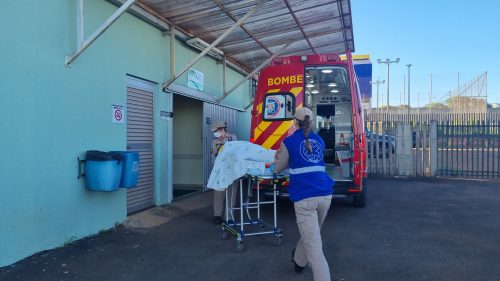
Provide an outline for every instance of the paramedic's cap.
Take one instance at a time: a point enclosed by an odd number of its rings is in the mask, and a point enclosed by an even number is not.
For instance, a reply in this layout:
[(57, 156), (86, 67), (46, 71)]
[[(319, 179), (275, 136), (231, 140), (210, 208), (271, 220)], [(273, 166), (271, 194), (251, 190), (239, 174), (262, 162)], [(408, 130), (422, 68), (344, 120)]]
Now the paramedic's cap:
[(308, 108), (307, 107), (303, 107), (301, 108), (296, 110), (296, 111), (293, 117), (298, 120), (303, 121), (304, 120), (306, 115), (310, 115), (309, 116), (312, 121), (313, 115), (312, 111)]
[(216, 131), (220, 128), (225, 128), (227, 127), (225, 122), (220, 120), (217, 120), (213, 122), (210, 128), (211, 130), (211, 131), (215, 132)]

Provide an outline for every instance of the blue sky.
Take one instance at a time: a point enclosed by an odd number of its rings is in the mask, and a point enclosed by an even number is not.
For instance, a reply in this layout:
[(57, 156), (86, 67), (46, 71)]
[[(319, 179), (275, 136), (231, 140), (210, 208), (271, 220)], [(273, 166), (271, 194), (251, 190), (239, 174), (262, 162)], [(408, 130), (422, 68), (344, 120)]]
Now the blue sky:
[[(442, 99), (448, 91), (457, 87), (458, 73), (460, 73), (460, 85), (488, 71), (488, 102), (500, 102), (500, 1), (490, 0), (464, 1), (445, 1), (439, 0), (403, 1), (391, 0), (371, 1), (351, 0), (356, 54), (370, 54), (373, 65), (373, 80), (387, 80), (387, 68), (385, 64), (377, 64), (377, 59), (385, 60), (387, 58), (394, 60), (399, 57), (401, 61), (390, 66), (390, 105), (400, 105), (400, 97), (403, 92), (403, 76), (407, 74), (407, 64), (411, 64), (411, 106), (417, 105), (417, 93), (420, 92), (420, 107), (429, 102), (430, 84), (430, 77), (432, 73), (433, 91), (433, 102)], [(387, 85), (383, 84), (380, 89), (381, 103), (386, 104)], [(376, 104), (376, 88), (373, 87), (372, 105)]]

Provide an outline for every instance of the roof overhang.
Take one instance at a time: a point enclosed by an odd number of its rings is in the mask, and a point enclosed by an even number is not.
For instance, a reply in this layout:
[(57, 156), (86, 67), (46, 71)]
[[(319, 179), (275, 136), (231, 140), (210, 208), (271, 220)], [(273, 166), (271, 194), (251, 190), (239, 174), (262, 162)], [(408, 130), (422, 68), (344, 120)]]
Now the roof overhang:
[[(267, 0), (255, 12), (216, 45), (215, 49), (211, 52), (213, 56), (222, 55), (231, 61), (236, 63), (249, 72), (261, 64), (283, 47), (286, 43), (291, 43), (287, 49), (282, 51), (281, 55), (290, 55), (324, 53), (345, 53), (347, 49), (354, 53), (354, 43), (350, 0), (320, 0), (310, 1), (288, 0)], [(153, 15), (155, 20), (163, 20), (185, 34), (191, 42), (199, 45), (210, 44), (219, 38), (232, 26), (262, 1), (256, 0), (208, 0), (189, 1), (167, 0), (137, 0), (135, 6)]]

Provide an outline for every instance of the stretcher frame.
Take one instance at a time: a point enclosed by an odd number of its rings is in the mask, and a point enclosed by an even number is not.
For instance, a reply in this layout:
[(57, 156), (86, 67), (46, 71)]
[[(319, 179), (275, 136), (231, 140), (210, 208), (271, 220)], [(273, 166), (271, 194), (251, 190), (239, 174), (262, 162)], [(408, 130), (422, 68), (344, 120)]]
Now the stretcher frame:
[[(277, 205), (277, 184), (287, 179), (283, 176), (263, 175), (256, 176), (246, 175), (239, 179), (239, 196), (240, 206), (231, 207), (228, 201), (232, 199), (227, 188), (225, 191), (226, 198), (225, 203), (225, 219), (222, 224), (222, 238), (227, 239), (230, 233), (236, 240), (236, 248), (239, 253), (244, 250), (243, 242), (245, 237), (250, 236), (269, 235), (273, 235), (275, 239), (274, 243), (278, 246), (282, 244), (283, 236), (282, 230), (278, 228)], [(260, 186), (260, 180), (273, 180), (273, 200), (269, 201), (261, 201)], [(273, 221), (272, 225), (267, 224), (261, 217), (261, 213), (260, 206), (273, 204)], [(252, 226), (260, 226), (260, 229), (272, 229), (266, 230), (251, 232), (245, 231), (245, 226)], [(244, 202), (243, 189), (243, 179), (248, 179), (247, 192), (246, 200)], [(255, 180), (257, 182), (255, 203), (250, 201), (253, 197), (252, 184)], [(250, 213), (252, 209), (256, 209), (257, 218), (253, 219)], [(239, 211), (239, 221), (237, 222), (234, 217), (234, 211)], [(246, 212), (246, 220), (243, 212)], [(237, 192), (233, 190), (232, 192)]]

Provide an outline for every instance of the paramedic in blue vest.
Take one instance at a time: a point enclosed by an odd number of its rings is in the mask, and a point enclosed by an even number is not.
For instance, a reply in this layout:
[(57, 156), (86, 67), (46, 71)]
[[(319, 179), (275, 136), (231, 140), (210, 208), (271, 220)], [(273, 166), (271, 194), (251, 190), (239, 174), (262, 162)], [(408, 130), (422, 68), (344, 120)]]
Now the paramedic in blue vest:
[(312, 268), (314, 281), (331, 281), (329, 267), (324, 255), (320, 230), (331, 204), (334, 181), (325, 173), (324, 152), (325, 145), (322, 138), (311, 130), (313, 114), (309, 108), (304, 107), (297, 110), (294, 116), (294, 125), (297, 130), (283, 141), (276, 157), (273, 173), (280, 173), (288, 167), (290, 175), (289, 195), (294, 204), (297, 223), (301, 237), (292, 253), (292, 259), (295, 265), (295, 271), (300, 274), (308, 264)]
[[(211, 143), (211, 161), (212, 167), (222, 147), (227, 141), (236, 141), (237, 139), (236, 135), (227, 132), (227, 127), (225, 121), (217, 120), (212, 123), (211, 128), (212, 133), (213, 132), (214, 136)], [(215, 225), (220, 225), (223, 221), (222, 216), (224, 211), (225, 203), (225, 191), (214, 190), (214, 201), (213, 199), (214, 215), (212, 221)], [(228, 188), (228, 192), (231, 197), (230, 207), (235, 207), (237, 188), (237, 184), (233, 182)]]

